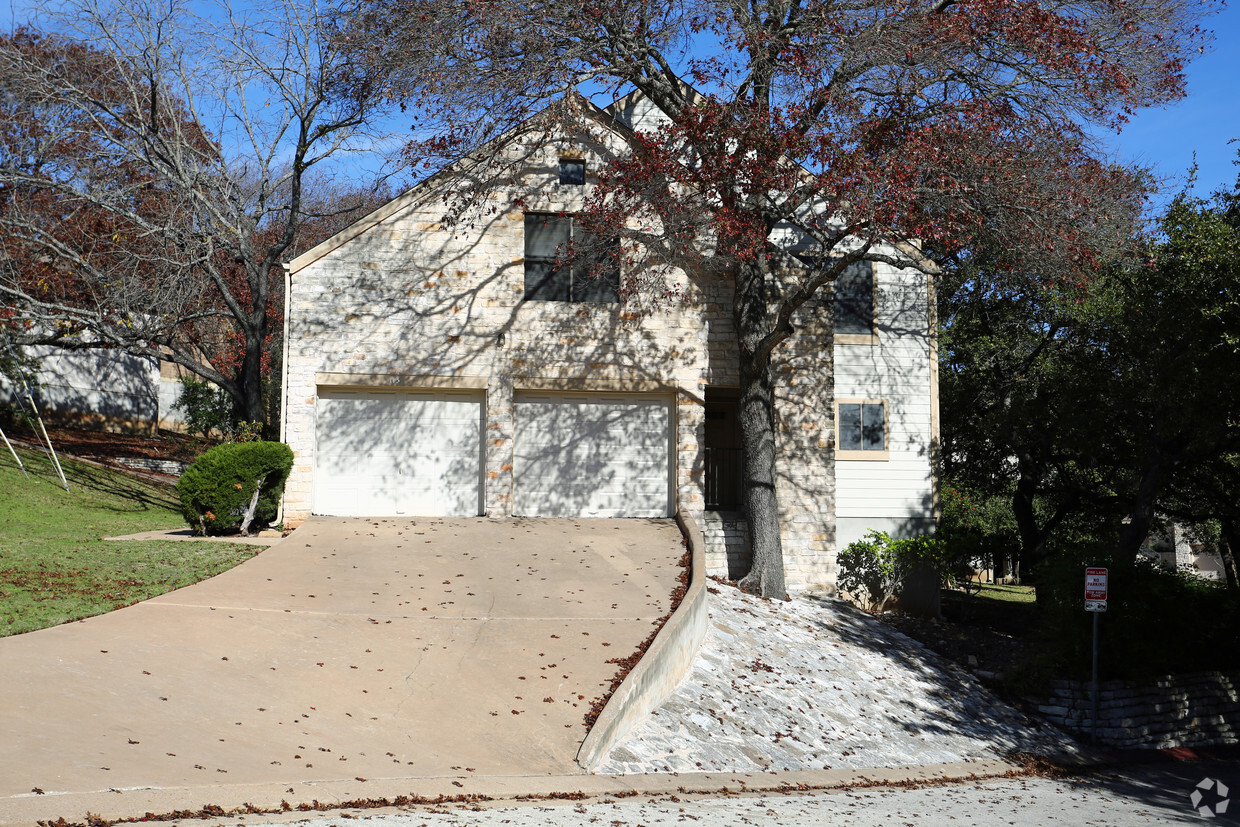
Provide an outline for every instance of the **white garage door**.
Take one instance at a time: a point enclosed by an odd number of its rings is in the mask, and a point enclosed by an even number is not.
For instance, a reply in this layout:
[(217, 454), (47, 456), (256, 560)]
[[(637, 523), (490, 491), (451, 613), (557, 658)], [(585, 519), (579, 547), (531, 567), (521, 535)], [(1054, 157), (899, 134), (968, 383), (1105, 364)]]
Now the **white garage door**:
[(515, 403), (514, 512), (519, 515), (573, 517), (665, 517), (671, 515), (671, 399), (664, 397), (612, 394), (546, 394), (518, 393)]
[(354, 389), (321, 389), (317, 403), (316, 424), (317, 447), (314, 500), (316, 513), (343, 516), (423, 515), (430, 516), (475, 516), (482, 513), (482, 471), (483, 395), (469, 392)]

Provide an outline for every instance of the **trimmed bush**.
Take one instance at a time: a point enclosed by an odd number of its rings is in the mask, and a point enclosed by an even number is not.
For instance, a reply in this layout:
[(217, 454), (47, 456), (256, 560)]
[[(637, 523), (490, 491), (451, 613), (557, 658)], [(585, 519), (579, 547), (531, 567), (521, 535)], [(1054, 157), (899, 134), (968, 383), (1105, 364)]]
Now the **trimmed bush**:
[(900, 598), (904, 608), (919, 614), (938, 615), (939, 584), (951, 581), (955, 567), (948, 545), (933, 537), (922, 535), (895, 541), (885, 532), (871, 530), (863, 540), (849, 544), (837, 557), (837, 587), (871, 610), (883, 610), (893, 598)]
[[(251, 529), (269, 524), (276, 516), (283, 487), (292, 467), (293, 453), (286, 444), (275, 442), (224, 443), (207, 451), (188, 468), (177, 483), (183, 515), (191, 527), (199, 533), (215, 535), (227, 532), (235, 528)], [(252, 523), (247, 526), (243, 524), (253, 505)]]

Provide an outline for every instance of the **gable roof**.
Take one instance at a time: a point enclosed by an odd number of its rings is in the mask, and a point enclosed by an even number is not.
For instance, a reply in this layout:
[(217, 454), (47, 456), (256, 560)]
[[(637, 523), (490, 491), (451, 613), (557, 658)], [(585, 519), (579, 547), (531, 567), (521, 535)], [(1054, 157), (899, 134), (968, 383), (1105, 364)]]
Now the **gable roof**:
[[(293, 274), (352, 241), (415, 203), (422, 191), (445, 179), (461, 173), (461, 166), (471, 160), (467, 158), (453, 163), (414, 185), (398, 196), (317, 245), (285, 263), (286, 272)], [(625, 138), (631, 137), (639, 125), (633, 123), (634, 112), (645, 97), (642, 92), (635, 90), (600, 108), (580, 93), (574, 93), (573, 101), (585, 116)], [(917, 241), (899, 240), (886, 242), (923, 272), (937, 272), (939, 268), (935, 262), (926, 255)], [(509, 141), (544, 114), (542, 110), (486, 144), (490, 146)], [(695, 102), (704, 98), (698, 90), (681, 80), (682, 92)], [(791, 161), (807, 175), (813, 175), (798, 162)], [(798, 223), (790, 219), (785, 222), (794, 228)]]
[[(445, 179), (460, 174), (462, 165), (469, 163), (470, 159), (466, 158), (453, 163), (414, 185), (393, 199), (306, 251), (285, 263), (287, 273), (294, 274), (355, 239), (414, 204), (420, 196), (422, 191)], [(583, 115), (620, 135), (627, 136), (633, 132), (612, 110), (612, 106), (601, 108), (579, 94), (574, 98)], [(517, 134), (543, 115), (544, 109), (489, 142), (485, 146), (491, 146), (512, 140)]]

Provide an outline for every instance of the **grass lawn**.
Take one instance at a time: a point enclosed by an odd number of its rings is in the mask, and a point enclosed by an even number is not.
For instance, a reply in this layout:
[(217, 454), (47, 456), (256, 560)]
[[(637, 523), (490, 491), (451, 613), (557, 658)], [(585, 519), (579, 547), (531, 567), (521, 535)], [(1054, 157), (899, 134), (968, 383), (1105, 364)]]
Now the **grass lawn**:
[(261, 547), (227, 543), (175, 541), (105, 541), (101, 538), (185, 525), (173, 487), (61, 458), (71, 491), (66, 493), (46, 453), (17, 448), (31, 478), (24, 477), (6, 448), (0, 443), (0, 564), (0, 636), (23, 633), (110, 611), (216, 575), (252, 557)]

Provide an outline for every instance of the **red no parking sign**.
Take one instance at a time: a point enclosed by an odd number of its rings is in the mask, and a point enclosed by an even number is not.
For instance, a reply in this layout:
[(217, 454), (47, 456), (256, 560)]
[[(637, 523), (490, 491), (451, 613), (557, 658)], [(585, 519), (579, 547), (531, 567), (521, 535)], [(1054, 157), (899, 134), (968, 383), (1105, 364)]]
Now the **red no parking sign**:
[(1085, 611), (1100, 612), (1106, 612), (1108, 589), (1108, 568), (1086, 568), (1085, 591)]

